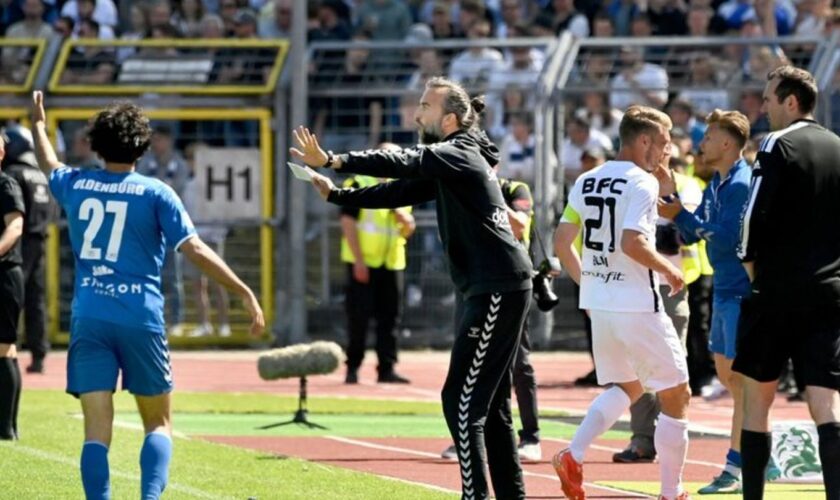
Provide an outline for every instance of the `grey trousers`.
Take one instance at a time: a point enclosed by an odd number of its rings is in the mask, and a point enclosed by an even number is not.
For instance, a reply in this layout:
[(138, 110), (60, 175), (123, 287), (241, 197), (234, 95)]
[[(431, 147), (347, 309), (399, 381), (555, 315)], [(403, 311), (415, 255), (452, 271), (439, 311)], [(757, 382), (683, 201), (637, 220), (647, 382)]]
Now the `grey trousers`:
[[(655, 393), (646, 393), (630, 407), (632, 436), (630, 445), (641, 452), (646, 453), (655, 452), (654, 442), (655, 422), (660, 410)], [(687, 291), (686, 287), (673, 297), (668, 297), (669, 290), (668, 286), (660, 286), (660, 293), (666, 313), (673, 323), (685, 351), (689, 318), (689, 308)]]

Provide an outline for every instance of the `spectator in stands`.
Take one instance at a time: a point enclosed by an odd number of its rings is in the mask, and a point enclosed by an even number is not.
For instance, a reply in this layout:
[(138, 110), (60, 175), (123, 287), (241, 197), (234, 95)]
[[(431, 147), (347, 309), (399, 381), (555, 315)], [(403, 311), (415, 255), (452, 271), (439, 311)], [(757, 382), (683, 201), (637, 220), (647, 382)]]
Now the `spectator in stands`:
[(525, 22), (524, 13), (524, 7), (520, 0), (500, 0), (501, 21), (496, 26), (495, 36), (498, 38), (509, 38), (508, 31), (508, 27), (516, 25)]
[(87, 132), (87, 128), (83, 126), (77, 129), (73, 134), (73, 138), (69, 154), (68, 163), (84, 170), (100, 170), (104, 169), (104, 164), (97, 154), (93, 152)]
[(200, 36), (201, 21), (205, 13), (203, 3), (199, 0), (176, 0), (174, 7), (175, 11), (171, 18), (171, 22), (185, 38), (196, 38)]
[[(206, 14), (202, 17), (199, 29), (199, 36), (203, 39), (216, 39), (223, 38), (225, 34), (225, 30), (224, 23), (220, 16), (213, 14)], [(215, 50), (211, 48), (209, 51), (213, 52)]]
[(639, 47), (623, 46), (621, 50), (619, 62), (621, 66), (620, 72), (612, 79), (610, 100), (611, 106), (620, 109), (624, 109), (634, 104), (640, 104), (658, 108), (662, 108), (668, 99), (668, 74), (661, 66), (645, 62), (643, 56), (643, 49)]
[(613, 61), (608, 54), (593, 50), (580, 53), (579, 57), (583, 66), (580, 79), (592, 87), (607, 88), (610, 84), (610, 78), (613, 68)]
[[(113, 81), (116, 71), (115, 59), (113, 53), (103, 46), (86, 46), (84, 47), (75, 47), (73, 51), (68, 58), (64, 72), (61, 78), (62, 83), (69, 84), (90, 84), (103, 85)], [(99, 26), (97, 22), (90, 19), (83, 19), (79, 24), (79, 39), (100, 39)]]
[[(152, 46), (139, 48), (139, 54), (149, 59), (154, 59), (173, 58), (179, 55), (178, 49), (170, 45)], [(147, 38), (151, 40), (168, 40), (180, 38), (181, 34), (175, 26), (167, 23), (151, 27)]]
[(292, 23), (292, 18), (293, 0), (275, 0), (272, 2), (267, 2), (261, 11), (258, 29), (259, 38), (280, 39), (287, 39), (291, 37)]
[[(382, 97), (365, 95), (363, 91), (375, 84), (375, 78), (366, 71), (369, 60), (369, 50), (354, 48), (346, 51), (343, 68), (337, 74), (331, 75), (333, 81), (323, 81), (324, 84), (334, 88), (349, 89), (359, 89), (359, 94), (354, 96), (318, 99), (312, 104), (316, 114), (315, 124), (313, 130), (326, 150), (342, 151), (372, 148), (381, 143), (382, 120), (385, 101)], [(370, 34), (361, 30), (354, 35), (353, 41), (370, 41)]]
[(73, 36), (75, 26), (75, 22), (72, 18), (65, 16), (57, 18), (53, 25), (54, 35), (62, 40), (65, 40)]
[(152, 0), (147, 4), (148, 20), (149, 28), (155, 28), (166, 25), (175, 26), (172, 22), (173, 13), (172, 12), (172, 7), (169, 0)]
[[(148, 34), (149, 29), (147, 15), (146, 11), (143, 5), (136, 3), (131, 5), (129, 21), (127, 28), (120, 37), (120, 40), (126, 40), (135, 41), (144, 39)], [(121, 62), (136, 53), (138, 49), (136, 46), (117, 47), (117, 61)]]
[(576, 115), (586, 119), (590, 124), (591, 127), (609, 137), (613, 144), (617, 144), (619, 137), (619, 126), (624, 113), (621, 110), (614, 108), (609, 105), (606, 93), (599, 91), (588, 91), (583, 96), (583, 106), (576, 111)]
[(691, 138), (694, 150), (698, 149), (706, 130), (706, 125), (697, 119), (694, 107), (692, 103), (686, 100), (676, 99), (671, 102), (668, 106), (667, 111), (672, 121), (674, 130), (679, 128)]
[(688, 32), (687, 23), (687, 12), (688, 8), (685, 0), (652, 0), (649, 3), (647, 12), (656, 34), (662, 36), (684, 35)]
[[(469, 32), (471, 28), (477, 21), (484, 20), (491, 23), (487, 16), (487, 12), (484, 1), (480, 0), (461, 0), (461, 4), (458, 13), (457, 31), (464, 36), (469, 36)], [(492, 30), (489, 29), (487, 37)]]
[(589, 23), (586, 17), (575, 9), (574, 0), (552, 0), (551, 7), (554, 16), (553, 23), (555, 33), (559, 36), (562, 32), (567, 31), (579, 38), (585, 38), (589, 36), (590, 32)]
[(401, 40), (406, 36), (413, 21), (410, 12), (404, 2), (397, 0), (363, 0), (357, 12), (359, 27), (371, 34), (372, 40)]
[(757, 135), (769, 132), (769, 123), (766, 114), (762, 112), (763, 97), (760, 91), (747, 91), (742, 92), (740, 99), (740, 103), (738, 110), (745, 114), (749, 120), (751, 125), (750, 135), (751, 139)]
[(629, 36), (631, 31), (631, 23), (634, 16), (641, 10), (635, 0), (612, 0), (607, 6), (607, 11), (613, 21), (615, 32), (617, 36)]
[(508, 121), (508, 132), (501, 141), (501, 155), (499, 163), (501, 167), (499, 175), (508, 179), (521, 181), (533, 186), (536, 177), (535, 164), (535, 138), (533, 132), (534, 116), (526, 111), (512, 112)]
[(762, 19), (768, 21), (765, 17), (765, 13), (772, 12), (775, 19), (776, 30), (778, 34), (783, 36), (791, 33), (795, 16), (795, 10), (789, 0), (727, 0), (718, 7), (718, 15), (725, 21), (727, 28), (739, 30), (745, 22)]
[(460, 0), (421, 0), (422, 5), (419, 8), (417, 18), (419, 21), (430, 25), (434, 24), (434, 13), (435, 9), (440, 9), (444, 12), (448, 21), (451, 22), (458, 18), (460, 7)]
[(43, 0), (23, 0), (22, 9), (24, 16), (22, 20), (11, 25), (6, 32), (5, 38), (21, 38), (44, 39), (49, 38), (52, 33), (52, 29), (48, 23), (44, 22), (43, 17), (45, 9)]
[[(472, 92), (478, 90), (483, 90), (492, 74), (500, 70), (503, 65), (503, 56), (498, 50), (488, 47), (475, 46), (467, 49), (452, 59), (449, 72), (449, 78), (461, 84)], [(468, 32), (468, 39), (475, 41), (485, 40), (490, 35), (490, 25), (486, 20), (480, 19), (473, 23)]]
[(715, 65), (717, 60), (708, 52), (696, 52), (690, 55), (688, 86), (678, 94), (678, 99), (692, 103), (698, 116), (706, 116), (715, 109), (729, 109), (729, 92), (722, 88), (717, 78)]
[(593, 19), (593, 37), (598, 38), (607, 38), (615, 36), (615, 30), (612, 19), (609, 16), (605, 11), (599, 11)]
[(317, 41), (325, 41), (348, 40), (352, 37), (352, 32), (348, 25), (340, 16), (340, 8), (338, 5), (342, 0), (325, 0), (319, 4), (317, 11), (318, 28), (309, 31), (308, 36), (310, 42)]
[[(526, 46), (509, 48), (509, 58), (502, 63), (498, 70), (491, 73), (486, 91), (487, 102), (485, 127), (493, 138), (502, 138), (506, 132), (506, 123), (504, 119), (504, 92), (511, 85), (523, 88), (531, 88), (542, 70), (542, 59), (537, 59), (530, 47)], [(525, 106), (530, 108), (531, 102), (526, 102)]]
[[(217, 69), (215, 81), (224, 84), (257, 84), (265, 82), (273, 65), (275, 53), (270, 49), (247, 49), (247, 57), (243, 57), (242, 49), (234, 48), (226, 48), (218, 51), (216, 59)], [(257, 19), (254, 13), (248, 10), (241, 10), (234, 19), (234, 36), (240, 40), (247, 40), (257, 38)]]
[(711, 23), (714, 13), (710, 7), (698, 4), (692, 3), (688, 13), (687, 20), (688, 30), (688, 34), (693, 37), (705, 37), (710, 36), (710, 29)]
[(219, 8), (218, 13), (224, 24), (225, 37), (231, 37), (235, 36), (235, 23), (234, 19), (239, 10), (239, 7), (236, 0), (221, 0), (219, 3)]
[(613, 149), (613, 145), (611, 139), (601, 132), (592, 128), (590, 122), (584, 118), (579, 116), (573, 116), (568, 120), (566, 128), (567, 136), (563, 142), (561, 162), (562, 161), (567, 182), (573, 182), (581, 172), (581, 159), (583, 151), (590, 148), (599, 147), (610, 153)]
[[(171, 187), (179, 198), (183, 198), (189, 175), (189, 168), (183, 157), (176, 151), (173, 131), (171, 127), (164, 125), (158, 125), (154, 127), (148, 152), (136, 162), (136, 170), (139, 174), (157, 178)], [(183, 269), (183, 260), (180, 253), (167, 250), (164, 266), (163, 293), (167, 298), (165, 302), (169, 305), (170, 316), (166, 318), (168, 324), (172, 325), (169, 330), (170, 335), (179, 336), (183, 334), (184, 308)]]
[(77, 30), (77, 36), (82, 36), (79, 32), (82, 20), (91, 20), (96, 22), (98, 27), (99, 38), (105, 40), (110, 40), (114, 39), (114, 28), (118, 23), (118, 16), (116, 6), (112, 0), (70, 0), (62, 6), (61, 15), (70, 17), (74, 20)]
[(551, 38), (555, 37), (554, 22), (552, 14), (548, 12), (539, 12), (533, 19), (531, 26), (531, 34), (535, 37), (546, 37)]

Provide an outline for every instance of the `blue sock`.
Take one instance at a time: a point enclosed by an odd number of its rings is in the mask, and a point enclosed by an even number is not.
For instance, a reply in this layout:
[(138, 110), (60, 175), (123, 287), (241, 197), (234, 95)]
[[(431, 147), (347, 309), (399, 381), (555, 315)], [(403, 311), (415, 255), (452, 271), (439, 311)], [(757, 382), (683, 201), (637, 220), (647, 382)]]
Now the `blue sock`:
[(170, 437), (161, 433), (154, 432), (146, 435), (140, 455), (141, 477), (141, 498), (145, 500), (155, 500), (159, 498), (164, 490), (168, 481), (169, 465), (172, 453), (172, 442)]
[(108, 447), (101, 442), (93, 441), (88, 441), (84, 443), (81, 456), (80, 466), (83, 486), (87, 500), (110, 500), (109, 468), (108, 459)]
[(726, 462), (724, 470), (729, 473), (736, 477), (740, 477), (742, 464), (740, 452), (730, 448), (726, 456)]

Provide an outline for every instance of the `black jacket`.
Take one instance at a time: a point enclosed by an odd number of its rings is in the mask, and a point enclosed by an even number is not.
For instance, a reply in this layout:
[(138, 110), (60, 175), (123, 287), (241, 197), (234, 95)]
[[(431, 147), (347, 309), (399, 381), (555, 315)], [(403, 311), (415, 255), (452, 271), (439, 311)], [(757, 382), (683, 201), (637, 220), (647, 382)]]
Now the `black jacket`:
[(800, 308), (840, 307), (840, 137), (811, 120), (800, 120), (785, 129), (771, 133), (761, 143), (754, 168), (749, 200), (742, 220), (742, 240), (738, 255), (745, 261), (754, 263), (755, 276), (752, 286), (755, 300), (771, 305)]
[(340, 189), (330, 194), (328, 201), (340, 205), (368, 208), (395, 208), (436, 200), (440, 237), (449, 260), (451, 276), (456, 286), (465, 296), (530, 289), (533, 270), (529, 256), (512, 234), (502, 193), (491, 165), (498, 163), (499, 153), (483, 132), (455, 132), (439, 143), (408, 148), (397, 151), (371, 150), (340, 155), (342, 163), (341, 171), (398, 180), (362, 189)]
[(4, 161), (3, 171), (18, 183), (22, 192), (26, 211), (23, 237), (33, 237), (44, 238), (51, 212), (51, 199), (49, 193), (48, 179), (38, 166), (33, 153), (27, 153), (6, 165)]

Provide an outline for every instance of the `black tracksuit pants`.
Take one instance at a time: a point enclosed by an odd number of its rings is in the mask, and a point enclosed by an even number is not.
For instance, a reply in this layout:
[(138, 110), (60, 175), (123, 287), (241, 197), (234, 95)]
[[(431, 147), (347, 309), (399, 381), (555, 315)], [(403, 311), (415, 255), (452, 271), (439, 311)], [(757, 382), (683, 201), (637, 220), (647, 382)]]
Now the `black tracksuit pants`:
[(523, 326), (519, 344), (512, 368), (513, 386), (519, 409), (522, 428), (519, 432), (519, 441), (526, 443), (539, 443), (539, 433), (537, 399), (536, 397), (537, 387), (534, 369), (530, 361), (530, 355), (531, 347), (528, 332), (527, 316)]
[(369, 280), (367, 284), (356, 281), (353, 276), (353, 264), (347, 264), (348, 282), (346, 293), (346, 308), (348, 324), (347, 366), (349, 370), (358, 370), (365, 356), (366, 340), (370, 319), (376, 319), (375, 332), (376, 336), (375, 347), (378, 359), (378, 371), (380, 375), (391, 374), (398, 359), (396, 326), (400, 315), (400, 299), (402, 295), (404, 276), (402, 271), (389, 270), (384, 267), (376, 268), (369, 268)]
[(442, 392), (443, 413), (457, 450), (462, 482), (462, 500), (485, 499), (490, 496), (484, 470), (486, 460), (496, 497), (501, 500), (524, 499), (525, 495), (522, 472), (518, 457), (510, 404), (511, 382), (511, 367), (518, 349), (520, 336), (531, 299), (531, 290), (471, 296), (465, 299), (456, 326), (455, 338), (448, 373)]
[(45, 288), (45, 241), (43, 237), (25, 236), (23, 240), (22, 250), (23, 258), (23, 270), (25, 283), (24, 306), (24, 320), (26, 339), (25, 343), (32, 355), (33, 359), (44, 359), (50, 347), (49, 340), (46, 335)]

